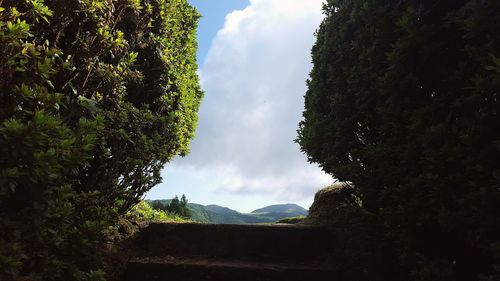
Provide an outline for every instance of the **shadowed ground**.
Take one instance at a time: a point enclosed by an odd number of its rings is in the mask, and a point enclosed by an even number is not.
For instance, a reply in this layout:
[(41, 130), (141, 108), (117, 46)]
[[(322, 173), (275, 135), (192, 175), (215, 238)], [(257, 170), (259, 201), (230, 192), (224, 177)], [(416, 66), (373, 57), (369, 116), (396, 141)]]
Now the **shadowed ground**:
[(121, 280), (180, 280), (216, 280), (220, 281), (231, 280), (291, 280), (331, 280), (334, 276), (339, 277), (334, 271), (330, 256), (333, 251), (334, 246), (331, 240), (331, 235), (326, 228), (311, 226), (279, 225), (221, 225), (188, 223), (190, 224), (153, 224), (142, 230), (135, 240), (131, 249), (133, 253)]

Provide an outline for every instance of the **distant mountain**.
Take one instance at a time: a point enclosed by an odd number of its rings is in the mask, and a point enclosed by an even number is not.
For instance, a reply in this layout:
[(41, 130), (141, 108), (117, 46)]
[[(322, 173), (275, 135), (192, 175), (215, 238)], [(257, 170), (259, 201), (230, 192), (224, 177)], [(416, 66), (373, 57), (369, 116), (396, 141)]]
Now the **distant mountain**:
[(301, 216), (306, 216), (309, 212), (302, 207), (295, 204), (282, 204), (280, 205), (273, 205), (258, 209), (251, 212), (252, 215), (256, 215), (262, 217), (266, 217), (275, 218), (275, 221), (283, 218)]
[(278, 213), (289, 214), (293, 216), (306, 215), (307, 215), (308, 211), (300, 206), (296, 204), (282, 204), (278, 205), (273, 205), (258, 209), (251, 212), (253, 214), (267, 214)]
[[(192, 215), (191, 219), (195, 221), (207, 223), (228, 224), (248, 224), (261, 223), (274, 222), (282, 218), (307, 215), (308, 211), (305, 209), (295, 204), (288, 204), (274, 205), (255, 210), (248, 214), (239, 212), (228, 208), (216, 205), (206, 205), (208, 206), (192, 203), (188, 203), (188, 207)], [(169, 204), (171, 200), (152, 200), (154, 201), (147, 201), (151, 203), (155, 202), (159, 202), (164, 205)]]

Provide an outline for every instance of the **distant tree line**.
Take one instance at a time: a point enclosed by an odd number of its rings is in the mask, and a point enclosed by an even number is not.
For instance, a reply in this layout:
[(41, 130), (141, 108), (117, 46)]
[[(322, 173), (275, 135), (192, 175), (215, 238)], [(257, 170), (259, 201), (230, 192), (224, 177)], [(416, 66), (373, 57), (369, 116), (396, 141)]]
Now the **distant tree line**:
[(443, 281), (500, 280), (500, 0), (389, 1), (369, 0), (328, 0), (324, 7), (326, 16), (317, 33), (317, 40), (312, 50), (313, 64), (305, 100), (305, 107), (297, 141), (311, 162), (319, 163), (323, 170), (340, 180), (351, 184), (362, 201), (363, 208), (381, 218), (398, 257), (400, 272), (391, 276), (396, 280)]
[(165, 204), (160, 201), (154, 201), (151, 203), (151, 207), (156, 210), (160, 210), (168, 213), (173, 215), (177, 215), (183, 218), (187, 219), (191, 218), (192, 214), (188, 207), (188, 201), (185, 195), (183, 193), (180, 200), (179, 200), (178, 196), (175, 196), (170, 202)]

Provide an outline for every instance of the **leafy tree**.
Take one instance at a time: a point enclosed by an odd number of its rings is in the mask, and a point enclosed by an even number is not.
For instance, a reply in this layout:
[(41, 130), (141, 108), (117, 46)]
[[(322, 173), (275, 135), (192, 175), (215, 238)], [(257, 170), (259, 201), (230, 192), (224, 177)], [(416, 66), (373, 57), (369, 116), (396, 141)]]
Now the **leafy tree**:
[(107, 231), (117, 216), (123, 214), (139, 201), (142, 195), (161, 180), (160, 171), (165, 163), (177, 155), (186, 155), (197, 121), (197, 112), (202, 95), (196, 73), (196, 29), (198, 13), (184, 0), (0, 0), (0, 166), (0, 280), (96, 280), (104, 276), (98, 269), (98, 253)]
[(176, 214), (180, 213), (180, 202), (178, 196), (175, 196), (168, 205), (167, 208), (167, 210), (169, 213)]
[(180, 200), (179, 199), (176, 195), (166, 207), (166, 211), (173, 215), (177, 215), (184, 218), (191, 218), (191, 213), (188, 207), (188, 202), (186, 196), (183, 194)]
[(180, 201), (180, 216), (185, 218), (189, 218), (191, 217), (191, 213), (188, 207), (188, 201), (185, 195), (183, 194)]
[(298, 142), (311, 161), (319, 163), (323, 169), (340, 180), (353, 183), (363, 201), (364, 208), (383, 217), (390, 236), (398, 249), (405, 280), (493, 280), (499, 278), (500, 252), (500, 171), (498, 163), (500, 156), (500, 131), (498, 94), (500, 86), (500, 2), (495, 0), (427, 1), (329, 0), (324, 8), (326, 16), (317, 33), (317, 41), (312, 50), (314, 65), (305, 98), (304, 118), (299, 127)]
[(177, 215), (172, 215), (165, 212), (165, 211), (153, 208), (151, 205), (144, 201), (142, 201), (137, 204), (126, 214), (126, 218), (132, 221), (144, 222), (148, 223), (151, 222), (174, 222), (178, 223), (187, 221), (186, 219), (181, 217)]
[(150, 208), (161, 211), (165, 211), (166, 213), (168, 204), (166, 205), (165, 205), (160, 201), (153, 201), (148, 204), (152, 207)]

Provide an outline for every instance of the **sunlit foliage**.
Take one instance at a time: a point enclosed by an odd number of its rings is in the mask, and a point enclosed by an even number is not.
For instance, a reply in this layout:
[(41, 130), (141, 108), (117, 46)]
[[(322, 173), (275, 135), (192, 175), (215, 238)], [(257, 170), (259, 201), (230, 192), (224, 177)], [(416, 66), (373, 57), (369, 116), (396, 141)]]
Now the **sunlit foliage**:
[(155, 209), (150, 206), (146, 201), (142, 201), (137, 204), (126, 214), (126, 218), (133, 221), (149, 223), (150, 222), (176, 222), (178, 223), (183, 222), (187, 222), (186, 218), (174, 214), (170, 214), (164, 211)]
[(168, 213), (174, 215), (182, 217), (187, 219), (192, 217), (191, 216), (191, 212), (189, 208), (188, 207), (188, 202), (186, 196), (183, 194), (180, 200), (179, 200), (178, 196), (176, 196), (169, 202), (165, 204), (161, 200), (159, 201), (153, 201), (150, 203), (153, 209), (160, 210)]
[(186, 155), (197, 121), (197, 112), (202, 95), (196, 73), (196, 29), (198, 13), (184, 0), (0, 0), (0, 276), (1, 280), (102, 280), (97, 253), (109, 227), (117, 216), (126, 212), (153, 186), (160, 182), (160, 169), (176, 155)]

